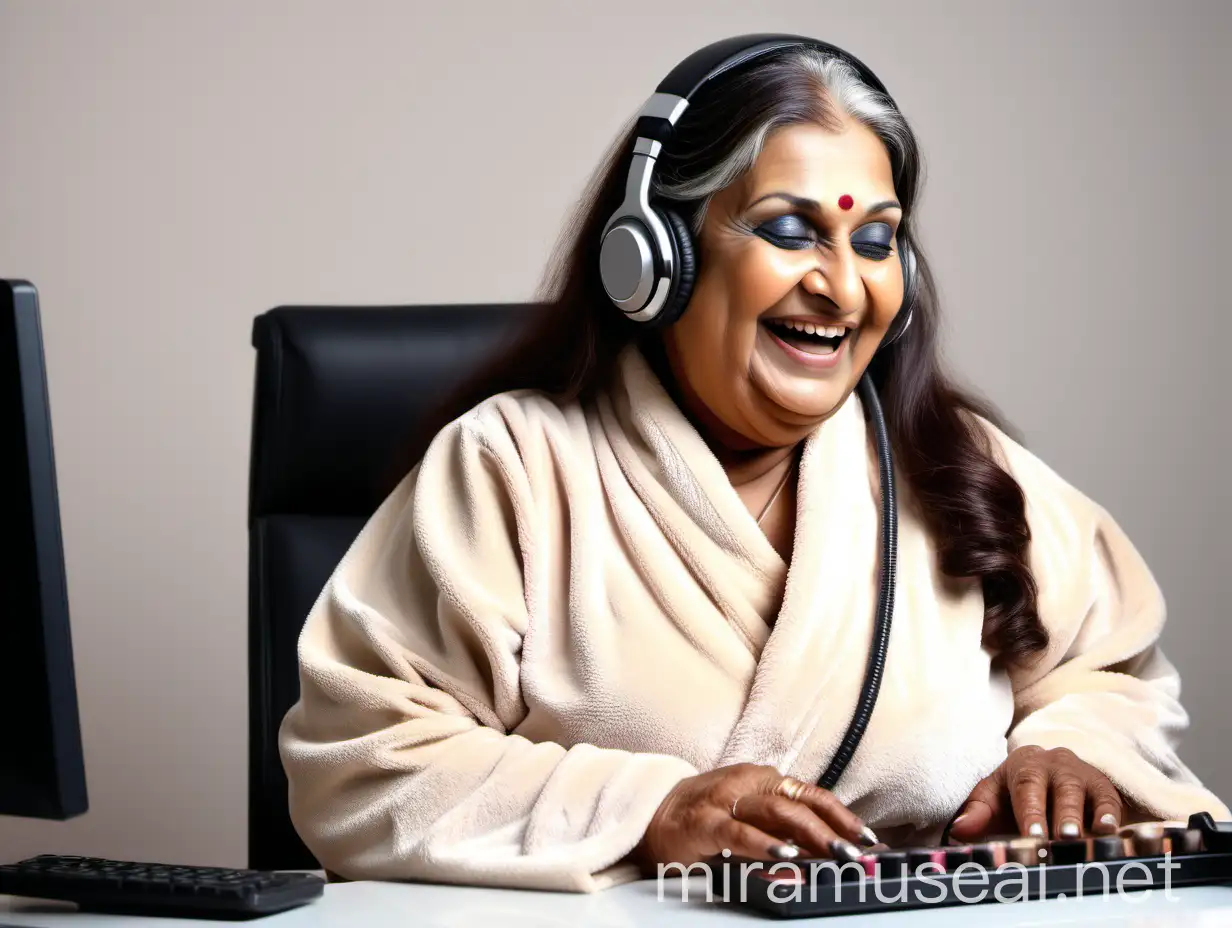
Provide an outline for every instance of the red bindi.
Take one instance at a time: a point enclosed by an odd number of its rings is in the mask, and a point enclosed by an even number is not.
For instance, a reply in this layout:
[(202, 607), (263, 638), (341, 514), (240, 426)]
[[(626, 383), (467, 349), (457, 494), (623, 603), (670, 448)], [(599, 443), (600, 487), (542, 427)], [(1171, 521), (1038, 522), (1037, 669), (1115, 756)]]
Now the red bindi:
[(850, 195), (844, 194), (839, 197), (838, 202), (840, 209), (845, 210), (851, 209), (854, 203), (853, 199)]

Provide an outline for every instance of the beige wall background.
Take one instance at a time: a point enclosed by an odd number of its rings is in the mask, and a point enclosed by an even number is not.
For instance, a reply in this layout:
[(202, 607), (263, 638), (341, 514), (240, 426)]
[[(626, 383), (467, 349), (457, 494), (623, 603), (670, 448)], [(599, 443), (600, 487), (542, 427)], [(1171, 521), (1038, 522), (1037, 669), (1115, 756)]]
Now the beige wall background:
[(745, 0), (477, 3), (277, 0), (0, 0), (0, 275), (29, 277), (41, 289), (91, 811), (69, 824), (0, 819), (0, 860), (48, 851), (242, 866), (246, 824), (246, 484), (253, 356), (248, 339), (253, 316), (282, 302), (502, 301), (529, 298), (565, 213), (613, 135), (678, 59), (705, 42), (739, 32), (782, 30), (817, 35), (851, 49), (879, 72), (918, 130), (929, 168), (921, 222), (948, 309), (950, 359), (1021, 428), (1032, 448), (1121, 520), (1153, 566), (1172, 606), (1164, 644), (1181, 671), (1194, 726), (1182, 754), (1225, 798), (1232, 796), (1232, 723), (1226, 710), (1231, 629), (1226, 348), (1228, 344), (1229, 78), (1219, 64), (1232, 31), (1232, 4), (1169, 0), (852, 2)]

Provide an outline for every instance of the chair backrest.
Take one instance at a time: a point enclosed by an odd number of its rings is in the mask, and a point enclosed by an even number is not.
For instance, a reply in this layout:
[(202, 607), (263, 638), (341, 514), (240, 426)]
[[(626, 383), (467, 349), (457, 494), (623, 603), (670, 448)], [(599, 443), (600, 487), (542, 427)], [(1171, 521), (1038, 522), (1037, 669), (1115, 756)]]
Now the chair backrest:
[(492, 352), (499, 350), (531, 308), (529, 304), (391, 307), (280, 307), (256, 318), (252, 338), (257, 351), (249, 495), (249, 867), (260, 869), (315, 869), (317, 865), (289, 822), (286, 779), (277, 750), (278, 725), (298, 696), (297, 642), (304, 620), (338, 562), (382, 500), (399, 454), (425, 414)]

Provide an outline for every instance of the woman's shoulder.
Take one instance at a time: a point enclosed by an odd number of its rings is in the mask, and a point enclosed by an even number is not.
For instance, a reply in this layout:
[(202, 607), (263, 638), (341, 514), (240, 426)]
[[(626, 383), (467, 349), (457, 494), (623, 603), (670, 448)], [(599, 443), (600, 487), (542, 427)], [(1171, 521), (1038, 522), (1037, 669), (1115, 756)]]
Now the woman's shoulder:
[(463, 446), (500, 457), (525, 459), (551, 442), (553, 436), (571, 442), (576, 441), (581, 426), (581, 434), (585, 434), (585, 412), (580, 401), (562, 399), (536, 389), (518, 389), (494, 394), (476, 404), (447, 425), (436, 436), (428, 452)]
[(1095, 506), (1094, 502), (1042, 456), (1029, 448), (1019, 439), (985, 416), (971, 413), (972, 417), (987, 437), (992, 451), (998, 462), (1013, 475), (1027, 493), (1071, 501), (1075, 504)]
[[(1146, 561), (1117, 519), (1097, 500), (1073, 484), (1035, 452), (985, 418), (976, 417), (989, 439), (995, 456), (1017, 482), (1023, 493), (1030, 539), (1030, 565), (1040, 591), (1040, 615), (1052, 628), (1067, 617), (1084, 616), (1094, 597), (1115, 590), (1142, 603), (1151, 602), (1155, 612), (1162, 616), (1162, 593)], [(1063, 634), (1057, 641), (1069, 641)]]
[(563, 399), (537, 389), (518, 389), (495, 394), (483, 400), (464, 413), (457, 421), (461, 428), (481, 433), (506, 432), (512, 429), (534, 428), (538, 430), (566, 426), (583, 414), (582, 406), (578, 401)]
[(1093, 538), (1110, 520), (1109, 514), (1101, 504), (1065, 476), (1051, 463), (988, 418), (973, 414), (974, 419), (987, 437), (994, 458), (1013, 477), (1023, 493), (1029, 525), (1035, 542), (1074, 556), (1089, 546)]

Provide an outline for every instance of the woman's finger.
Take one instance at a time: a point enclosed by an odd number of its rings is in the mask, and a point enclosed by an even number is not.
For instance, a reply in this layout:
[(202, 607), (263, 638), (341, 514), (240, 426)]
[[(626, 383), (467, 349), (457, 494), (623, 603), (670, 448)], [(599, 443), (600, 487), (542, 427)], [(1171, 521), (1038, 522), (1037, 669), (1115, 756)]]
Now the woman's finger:
[(1012, 808), (1006, 800), (1004, 777), (1005, 769), (1000, 765), (995, 771), (978, 783), (950, 827), (950, 835), (962, 841), (971, 842), (990, 833), (1006, 829), (1012, 820)]
[(1092, 832), (1099, 834), (1114, 834), (1120, 829), (1124, 814), (1123, 802), (1119, 791), (1107, 777), (1098, 771), (1094, 771), (1089, 779), (1087, 789), (1092, 812)]
[(1046, 814), (1050, 776), (1042, 751), (1025, 751), (1021, 749), (1011, 755), (1006, 777), (1015, 819), (1022, 834), (1032, 837), (1048, 837), (1048, 831)]
[(775, 859), (775, 851), (787, 842), (784, 838), (776, 837), (752, 824), (739, 820), (729, 819), (719, 829), (720, 854), (724, 849), (730, 850), (733, 856), (745, 857), (757, 860)]
[(1053, 768), (1050, 782), (1052, 806), (1052, 820), (1053, 834), (1060, 839), (1077, 839), (1083, 835), (1087, 793), (1086, 779), (1069, 764), (1063, 763)]
[(803, 805), (828, 824), (838, 836), (863, 847), (871, 846), (879, 841), (875, 833), (831, 792), (818, 786), (790, 778), (786, 778), (787, 787), (783, 788), (781, 781), (775, 785), (774, 792), (779, 795), (787, 794), (787, 798)]
[(780, 835), (799, 847), (805, 856), (823, 858), (833, 857), (842, 860), (855, 860), (860, 854), (860, 849), (844, 838), (808, 806), (779, 795), (762, 795), (745, 796), (738, 802), (737, 811), (739, 820), (753, 825), (771, 834)]

